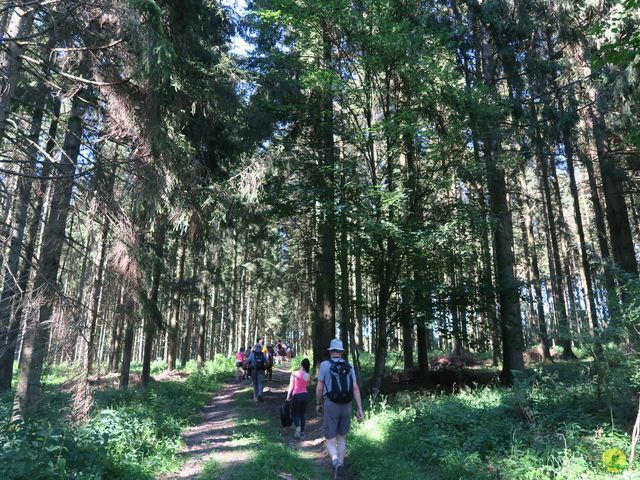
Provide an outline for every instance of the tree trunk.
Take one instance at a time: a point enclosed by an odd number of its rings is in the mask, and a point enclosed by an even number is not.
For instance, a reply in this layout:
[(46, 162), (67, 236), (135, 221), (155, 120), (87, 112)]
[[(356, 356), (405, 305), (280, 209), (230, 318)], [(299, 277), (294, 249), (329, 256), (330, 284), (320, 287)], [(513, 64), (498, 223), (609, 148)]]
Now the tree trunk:
[[(191, 357), (193, 330), (194, 318), (196, 311), (197, 304), (196, 300), (192, 296), (189, 303), (187, 318), (187, 322), (185, 330), (185, 334), (183, 346), (181, 354), (181, 367), (184, 368)], [(199, 253), (195, 253), (194, 260), (193, 258), (192, 275), (193, 280), (197, 286), (198, 268), (200, 268), (201, 258)]]
[(34, 293), (41, 302), (38, 317), (27, 329), (27, 337), (23, 343), (22, 358), (14, 402), (12, 418), (19, 418), (22, 414), (35, 409), (40, 398), (40, 379), (50, 335), (50, 318), (58, 296), (57, 277), (64, 240), (66, 223), (70, 204), (76, 166), (81, 143), (84, 115), (86, 106), (85, 99), (80, 98), (85, 91), (81, 90), (73, 96), (61, 158), (56, 170), (58, 177), (54, 183), (48, 219), (43, 232), (42, 251), (34, 288)]
[[(339, 217), (340, 239), (339, 261), (340, 267), (340, 308), (341, 312), (340, 325), (340, 337), (343, 343), (345, 350), (345, 359), (348, 356), (350, 347), (349, 340), (349, 333), (351, 330), (350, 301), (349, 276), (349, 255), (348, 232), (348, 220), (346, 216), (346, 210), (343, 210)], [(341, 174), (341, 187), (340, 191), (345, 192), (345, 173), (343, 164)], [(343, 199), (343, 203), (346, 205), (347, 201)]]
[(120, 347), (122, 339), (122, 333), (123, 327), (121, 317), (118, 313), (122, 308), (124, 293), (124, 286), (121, 287), (114, 315), (113, 320), (109, 350), (108, 365), (108, 371), (114, 373), (118, 371), (120, 358)]
[(581, 274), (586, 307), (586, 311), (592, 336), (598, 333), (599, 323), (597, 314), (590, 262), (587, 247), (583, 224), (577, 184), (575, 176), (574, 159), (574, 144), (571, 132), (571, 124), (565, 120), (562, 131), (562, 138), (565, 148), (565, 155), (570, 184), (570, 191), (573, 203), (574, 217), (578, 236)]
[(496, 254), (496, 280), (500, 306), (503, 349), (503, 368), (502, 373), (503, 381), (510, 383), (512, 370), (524, 370), (524, 364), (522, 353), (524, 348), (523, 340), (518, 287), (514, 273), (513, 244), (513, 231), (511, 214), (507, 201), (506, 186), (504, 172), (497, 164), (494, 155), (497, 145), (490, 139), (485, 145), (485, 157), (486, 161), (491, 214), (496, 224), (494, 228), (494, 238)]
[[(128, 388), (130, 377), (130, 366), (132, 361), (133, 355), (134, 325), (133, 318), (127, 314), (122, 322), (126, 325), (125, 329), (121, 371), (119, 382), (119, 388), (124, 389)], [(126, 302), (131, 306), (133, 302)]]
[(90, 311), (90, 318), (86, 350), (85, 355), (86, 371), (87, 376), (93, 372), (93, 366), (97, 352), (95, 342), (96, 331), (99, 312), (100, 297), (102, 292), (103, 279), (107, 252), (109, 231), (109, 221), (105, 217), (101, 234), (100, 251), (98, 256), (97, 269), (95, 273), (95, 277), (92, 289)]
[(418, 369), (420, 378), (424, 380), (426, 378), (426, 374), (429, 370), (428, 350), (427, 333), (427, 329), (425, 324), (426, 318), (428, 318), (428, 312), (424, 319), (418, 319), (416, 329), (418, 357)]
[(559, 244), (555, 217), (549, 184), (549, 171), (548, 160), (545, 155), (543, 143), (537, 124), (536, 113), (532, 108), (532, 116), (534, 127), (534, 139), (536, 154), (541, 174), (539, 178), (540, 188), (543, 198), (547, 221), (551, 245), (551, 250), (549, 253), (552, 259), (555, 273), (551, 280), (554, 303), (554, 308), (558, 324), (558, 334), (560, 343), (563, 348), (562, 358), (566, 359), (575, 358), (572, 347), (571, 333), (567, 314), (566, 305), (563, 297), (564, 287), (563, 269), (560, 256)]
[[(530, 248), (528, 254), (525, 251), (525, 255), (528, 255), (530, 263), (533, 289), (535, 294), (535, 301), (537, 321), (539, 333), (539, 339), (544, 361), (551, 360), (550, 346), (545, 317), (543, 300), (541, 286), (541, 281), (537, 249), (532, 220), (532, 216), (529, 203), (525, 201), (521, 201), (522, 213), (524, 219), (525, 227), (524, 235)], [(526, 178), (524, 169), (523, 167), (520, 179), (521, 192), (526, 195), (528, 191)]]
[(152, 357), (153, 344), (156, 339), (156, 335), (162, 323), (162, 313), (158, 304), (158, 299), (161, 276), (163, 271), (164, 251), (164, 247), (166, 238), (167, 220), (165, 216), (160, 213), (156, 215), (155, 223), (154, 242), (154, 254), (155, 260), (153, 264), (152, 281), (151, 286), (146, 293), (146, 306), (144, 320), (144, 340), (141, 382), (144, 388), (148, 387)]
[(598, 184), (594, 167), (593, 162), (586, 151), (581, 150), (582, 162), (587, 172), (590, 196), (594, 217), (595, 230), (598, 243), (603, 274), (603, 282), (606, 292), (606, 299), (608, 310), (608, 315), (615, 325), (620, 314), (619, 301), (616, 290), (613, 272), (609, 264), (611, 259), (606, 230), (605, 216), (598, 190)]
[[(91, 374), (96, 356), (95, 338), (99, 312), (100, 302), (103, 286), (103, 282), (108, 246), (109, 229), (110, 225), (108, 216), (104, 215), (101, 235), (100, 250), (98, 257), (97, 267), (93, 284), (90, 311), (90, 319), (88, 333), (86, 356), (85, 360), (87, 376)], [(103, 185), (99, 185), (100, 190), (99, 194), (103, 201), (107, 201), (112, 197), (115, 182), (116, 168), (107, 173), (108, 177), (104, 179)]]
[(7, 122), (10, 111), (10, 107), (15, 95), (18, 82), (22, 57), (25, 47), (24, 37), (29, 35), (33, 25), (35, 14), (34, 3), (30, 0), (16, 0), (7, 28), (7, 33), (2, 50), (0, 52), (0, 146), (6, 134)]
[[(336, 276), (335, 261), (335, 246), (336, 240), (334, 206), (334, 177), (335, 159), (333, 98), (332, 91), (321, 92), (320, 115), (318, 129), (318, 137), (320, 142), (319, 163), (316, 174), (316, 182), (319, 188), (318, 201), (318, 220), (317, 224), (318, 240), (316, 253), (315, 304), (315, 315), (313, 327), (313, 361), (314, 367), (319, 368), (320, 363), (327, 357), (327, 348), (336, 331), (335, 324), (335, 307), (336, 303), (335, 280)], [(331, 68), (331, 44), (326, 25), (323, 25), (323, 63), (327, 68)]]
[[(35, 173), (38, 152), (35, 147), (39, 140), (44, 112), (47, 88), (37, 91), (37, 101), (32, 118), (31, 129), (28, 139), (27, 154), (27, 162), (23, 168), (22, 175), (18, 178), (17, 183), (11, 228), (11, 235), (5, 268), (4, 281), (0, 298), (0, 392), (10, 389), (15, 351), (15, 342), (20, 321), (20, 317), (16, 316), (14, 321), (11, 314), (17, 309), (22, 297), (19, 282), (20, 275), (19, 270), (27, 218), (32, 182), (31, 176)], [(23, 269), (26, 262), (30, 263), (32, 258), (28, 258), (23, 261)]]
[(571, 260), (568, 246), (570, 239), (569, 240), (568, 228), (565, 220), (559, 183), (555, 161), (553, 158), (549, 158), (548, 166), (549, 168), (549, 177), (555, 199), (555, 202), (558, 207), (557, 212), (557, 220), (556, 224), (560, 237), (559, 242), (560, 252), (559, 250), (560, 258), (564, 260), (563, 269), (560, 274), (566, 281), (566, 288), (562, 288), (565, 298), (565, 302), (569, 307), (569, 331), (571, 334), (571, 323), (574, 322), (578, 326), (577, 310), (576, 308), (574, 283), (571, 266)]
[(178, 343), (179, 323), (184, 274), (184, 269), (186, 253), (186, 242), (183, 238), (181, 241), (178, 265), (177, 269), (172, 302), (172, 311), (168, 328), (168, 335), (167, 339), (168, 345), (167, 349), (168, 353), (167, 358), (167, 369), (170, 371), (175, 370), (178, 351)]
[(184, 368), (191, 357), (192, 337), (192, 333), (194, 317), (194, 313), (195, 303), (191, 301), (187, 309), (187, 322), (185, 328), (185, 332), (183, 346), (181, 353), (181, 368)]
[(403, 286), (401, 294), (400, 316), (399, 320), (402, 327), (402, 334), (403, 342), (402, 344), (404, 369), (408, 371), (414, 368), (413, 339), (413, 317), (412, 304), (413, 306), (412, 296), (410, 290), (407, 286)]
[(206, 360), (205, 354), (208, 307), (208, 274), (205, 272), (203, 276), (201, 297), (199, 304), (199, 320), (198, 332), (197, 355), (197, 365), (199, 369), (203, 368)]
[(357, 342), (357, 347), (364, 351), (363, 324), (364, 320), (363, 309), (363, 298), (362, 275), (361, 256), (361, 252), (359, 248), (356, 248), (355, 253), (355, 263), (354, 272), (355, 282), (354, 280), (355, 288), (355, 311)]
[(221, 332), (223, 327), (220, 297), (223, 295), (224, 289), (222, 286), (221, 273), (221, 267), (223, 259), (223, 251), (220, 249), (215, 252), (214, 257), (214, 269), (212, 273), (213, 277), (213, 287), (211, 291), (211, 299), (210, 303), (211, 307), (211, 324), (210, 328), (211, 334), (211, 338), (209, 358), (214, 361), (217, 352), (217, 348), (219, 345), (217, 333), (219, 331)]
[[(599, 162), (606, 207), (606, 216), (610, 234), (613, 259), (616, 264), (629, 278), (618, 278), (622, 286), (629, 280), (635, 280), (638, 276), (638, 269), (632, 235), (624, 193), (624, 172), (619, 168), (610, 152), (603, 118), (601, 113), (592, 108), (591, 114), (592, 116), (593, 130)], [(624, 303), (629, 301), (624, 288), (621, 288), (621, 298)]]
[[(459, 306), (459, 301), (457, 280), (456, 276), (455, 267), (452, 264), (449, 276), (450, 285), (449, 302), (449, 306), (452, 325), (452, 330), (454, 346), (454, 355), (461, 357), (462, 355), (462, 339), (459, 314), (460, 313)], [(452, 250), (453, 246), (451, 246)]]
[[(48, 134), (48, 138), (42, 163), (41, 179), (38, 183), (38, 189), (35, 196), (36, 200), (29, 226), (27, 238), (28, 242), (25, 249), (22, 264), (18, 278), (16, 294), (13, 298), (11, 307), (16, 306), (6, 333), (5, 346), (0, 355), (0, 384), (9, 388), (13, 374), (13, 363), (23, 315), (24, 300), (28, 285), (37, 243), (39, 228), (42, 222), (42, 215), (49, 182), (48, 178), (51, 172), (52, 164), (48, 159), (55, 148), (61, 103), (60, 99), (56, 97), (53, 102), (51, 117)], [(37, 147), (39, 131), (37, 137), (34, 129), (30, 144), (27, 150), (28, 160), (36, 163), (39, 153)], [(37, 107), (33, 117), (34, 125), (38, 123)], [(46, 100), (46, 93), (41, 93), (42, 100)], [(44, 104), (41, 111), (44, 113)]]
[[(488, 216), (486, 196), (481, 183), (477, 187), (478, 203), (482, 220), (480, 226), (480, 235), (481, 258), (482, 268), (481, 272), (482, 286), (480, 293), (481, 299), (481, 305), (486, 317), (488, 327), (491, 333), (492, 360), (494, 367), (499, 364), (501, 357), (501, 349), (500, 326), (497, 318), (495, 289), (493, 276), (492, 245), (490, 229), (487, 227), (491, 224)], [(474, 155), (478, 163), (480, 163), (480, 151), (478, 142), (474, 140)]]
[[(386, 282), (384, 272), (378, 274), (381, 277), (378, 294), (378, 306), (376, 330), (375, 343), (375, 356), (374, 371), (371, 386), (371, 391), (376, 396), (382, 385), (382, 380), (384, 375), (387, 352), (387, 345), (388, 341), (387, 334), (387, 312), (389, 288)], [(382, 263), (382, 259), (378, 261)], [(384, 265), (381, 266), (384, 270)]]

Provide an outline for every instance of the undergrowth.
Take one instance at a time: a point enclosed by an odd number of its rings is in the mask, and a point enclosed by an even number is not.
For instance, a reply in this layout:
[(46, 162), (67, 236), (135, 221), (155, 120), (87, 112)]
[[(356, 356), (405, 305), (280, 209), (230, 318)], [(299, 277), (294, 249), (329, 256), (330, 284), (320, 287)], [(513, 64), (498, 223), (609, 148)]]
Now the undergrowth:
[[(65, 366), (54, 367), (53, 381), (44, 385), (43, 406), (36, 417), (23, 422), (5, 423), (0, 426), (0, 479), (80, 479), (84, 480), (113, 479), (152, 479), (158, 473), (177, 469), (181, 463), (178, 453), (182, 445), (179, 432), (199, 419), (197, 412), (222, 379), (233, 372), (233, 360), (218, 357), (215, 362), (208, 362), (203, 370), (197, 370), (192, 362), (184, 369), (190, 374), (184, 382), (169, 381), (155, 382), (147, 389), (108, 390), (96, 392), (90, 418), (83, 425), (73, 425), (67, 419), (70, 401), (69, 395), (60, 391), (58, 384), (65, 380)], [(0, 398), (1, 413), (6, 418), (11, 400), (11, 391)]]
[(640, 479), (640, 463), (637, 458), (633, 470), (611, 473), (603, 459), (603, 454), (618, 449), (628, 456), (630, 448), (630, 433), (637, 406), (633, 393), (640, 390), (637, 359), (622, 355), (614, 348), (603, 353), (601, 361), (606, 367), (604, 376), (602, 365), (597, 366), (591, 361), (560, 362), (540, 367), (512, 389), (488, 388), (464, 392), (456, 396), (406, 393), (373, 401), (365, 422), (355, 427), (348, 441), (352, 470), (357, 478), (373, 480), (392, 478), (436, 478), (440, 480), (575, 480)]

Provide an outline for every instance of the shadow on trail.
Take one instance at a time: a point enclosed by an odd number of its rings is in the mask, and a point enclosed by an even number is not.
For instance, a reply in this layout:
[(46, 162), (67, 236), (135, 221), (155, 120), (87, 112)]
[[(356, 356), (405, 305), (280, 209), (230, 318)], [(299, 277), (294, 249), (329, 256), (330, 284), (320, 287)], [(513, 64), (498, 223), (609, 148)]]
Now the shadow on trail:
[[(232, 433), (227, 444), (213, 446), (212, 460), (207, 462), (199, 479), (206, 480), (237, 480), (249, 478), (262, 478), (292, 480), (314, 480), (328, 477), (325, 468), (319, 468), (317, 458), (308, 455), (300, 446), (285, 443), (289, 434), (280, 429), (278, 412), (281, 403), (284, 398), (289, 376), (288, 364), (274, 370), (273, 380), (268, 380), (265, 386), (264, 403), (257, 403), (252, 400), (252, 391), (250, 382), (235, 395), (235, 408), (237, 419)], [(236, 451), (235, 460), (220, 462), (216, 461), (217, 454)]]

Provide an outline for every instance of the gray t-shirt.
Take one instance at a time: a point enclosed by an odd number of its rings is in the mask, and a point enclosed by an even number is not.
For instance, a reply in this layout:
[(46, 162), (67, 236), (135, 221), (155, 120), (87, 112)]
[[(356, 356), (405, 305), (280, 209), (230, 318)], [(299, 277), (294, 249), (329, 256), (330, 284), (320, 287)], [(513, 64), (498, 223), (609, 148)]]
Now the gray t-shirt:
[[(331, 384), (331, 375), (330, 370), (331, 366), (331, 362), (340, 362), (347, 363), (344, 359), (340, 358), (335, 358), (335, 359), (323, 361), (320, 366), (320, 371), (317, 380), (324, 382), (323, 398), (326, 398)], [(352, 384), (355, 385), (356, 383), (356, 377), (354, 368), (351, 366), (350, 374), (352, 379)]]

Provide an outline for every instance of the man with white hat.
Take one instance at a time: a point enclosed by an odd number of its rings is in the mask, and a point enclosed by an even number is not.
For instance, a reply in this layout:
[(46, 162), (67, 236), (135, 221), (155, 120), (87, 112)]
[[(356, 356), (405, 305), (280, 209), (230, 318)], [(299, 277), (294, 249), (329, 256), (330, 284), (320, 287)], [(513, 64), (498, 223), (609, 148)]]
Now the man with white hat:
[(334, 479), (340, 478), (343, 472), (344, 459), (346, 450), (346, 436), (350, 427), (352, 412), (352, 400), (355, 399), (357, 408), (356, 416), (360, 422), (363, 418), (363, 412), (360, 392), (354, 370), (351, 365), (342, 358), (344, 352), (343, 343), (338, 339), (333, 339), (328, 349), (330, 356), (329, 360), (321, 362), (316, 391), (317, 407), (317, 413), (323, 416), (323, 428), (328, 452), (331, 457), (334, 474)]

